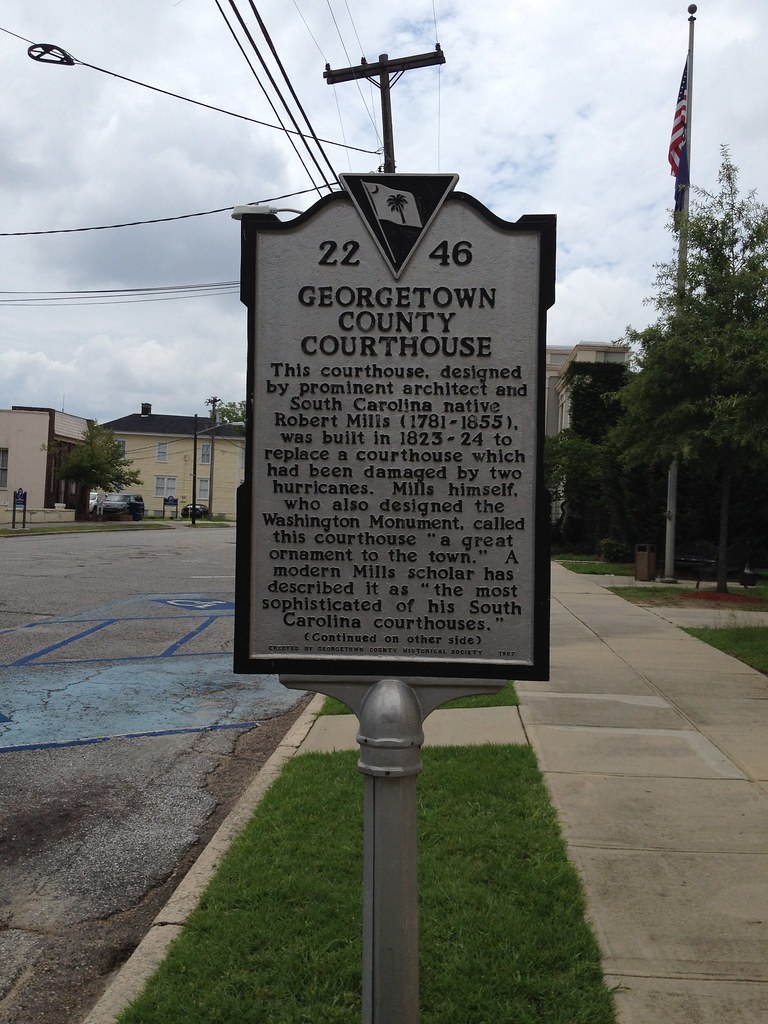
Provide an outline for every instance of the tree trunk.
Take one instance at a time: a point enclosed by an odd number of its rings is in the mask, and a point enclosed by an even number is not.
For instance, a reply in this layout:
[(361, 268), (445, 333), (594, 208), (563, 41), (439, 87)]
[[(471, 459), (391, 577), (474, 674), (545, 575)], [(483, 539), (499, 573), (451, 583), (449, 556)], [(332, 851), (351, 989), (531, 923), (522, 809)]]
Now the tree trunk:
[(727, 452), (722, 471), (721, 486), (720, 525), (719, 533), (716, 593), (727, 593), (728, 529), (731, 474), (730, 463)]

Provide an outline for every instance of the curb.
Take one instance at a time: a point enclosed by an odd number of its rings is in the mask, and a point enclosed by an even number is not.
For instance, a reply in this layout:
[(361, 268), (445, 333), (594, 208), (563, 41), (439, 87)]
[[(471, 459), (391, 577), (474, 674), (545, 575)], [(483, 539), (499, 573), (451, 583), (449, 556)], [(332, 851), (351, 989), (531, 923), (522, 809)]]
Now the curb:
[(140, 994), (149, 978), (163, 960), (172, 941), (181, 933), (188, 918), (197, 906), (202, 895), (235, 838), (243, 831), (261, 800), (288, 760), (295, 755), (306, 737), (325, 699), (322, 694), (316, 694), (252, 781), (152, 923), (148, 932), (84, 1019), (81, 1024), (114, 1024), (118, 1015)]

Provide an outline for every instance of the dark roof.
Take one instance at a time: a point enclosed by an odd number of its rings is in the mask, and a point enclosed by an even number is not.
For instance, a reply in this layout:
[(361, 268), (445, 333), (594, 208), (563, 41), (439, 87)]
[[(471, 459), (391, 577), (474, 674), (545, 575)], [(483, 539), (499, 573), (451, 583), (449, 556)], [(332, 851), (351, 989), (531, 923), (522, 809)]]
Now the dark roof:
[[(183, 436), (194, 436), (194, 416), (153, 414), (145, 415), (135, 413), (106, 422), (101, 425), (117, 434), (126, 433)], [(235, 438), (244, 436), (243, 427), (235, 427), (221, 423), (216, 430), (216, 436)], [(197, 421), (198, 433), (209, 430), (213, 425), (210, 418), (199, 416)]]

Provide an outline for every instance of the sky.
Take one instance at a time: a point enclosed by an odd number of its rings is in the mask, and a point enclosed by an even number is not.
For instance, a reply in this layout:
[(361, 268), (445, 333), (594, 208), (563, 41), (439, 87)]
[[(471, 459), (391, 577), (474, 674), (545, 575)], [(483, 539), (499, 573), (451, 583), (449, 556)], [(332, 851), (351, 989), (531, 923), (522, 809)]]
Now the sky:
[[(164, 414), (206, 413), (205, 399), (242, 400), (245, 386), (246, 316), (235, 286), (161, 301), (120, 301), (48, 294), (206, 285), (239, 279), (239, 229), (228, 208), (301, 192), (271, 205), (304, 211), (329, 190), (303, 149), (307, 170), (284, 132), (176, 99), (122, 79), (131, 79), (273, 125), (278, 121), (264, 94), (275, 95), (227, 0), (4, 0), (0, 14), (0, 139), (0, 408), (22, 405), (50, 407), (103, 422), (138, 411), (145, 401)], [(457, 173), (459, 187), (506, 221), (528, 214), (556, 214), (558, 223), (556, 303), (548, 320), (548, 344), (609, 343), (653, 320), (654, 265), (674, 257), (669, 223), (675, 188), (666, 160), (673, 115), (688, 44), (688, 5), (680, 0), (585, 0), (580, 4), (561, 0), (262, 0), (235, 4), (273, 74), (277, 73), (253, 12), (257, 10), (334, 172), (375, 172), (382, 161), (379, 92), (366, 83), (326, 84), (322, 72), (377, 60), (380, 53), (399, 58), (443, 48), (446, 64), (406, 72), (392, 88), (395, 158), (401, 173)], [(692, 184), (716, 191), (721, 145), (728, 145), (743, 187), (768, 202), (768, 7), (760, 0), (703, 0), (696, 15), (691, 160)], [(81, 63), (71, 66), (33, 61), (26, 52), (30, 43), (56, 44)], [(151, 224), (76, 232), (66, 230), (210, 212), (220, 212)], [(266, 85), (262, 91), (222, 12)]]

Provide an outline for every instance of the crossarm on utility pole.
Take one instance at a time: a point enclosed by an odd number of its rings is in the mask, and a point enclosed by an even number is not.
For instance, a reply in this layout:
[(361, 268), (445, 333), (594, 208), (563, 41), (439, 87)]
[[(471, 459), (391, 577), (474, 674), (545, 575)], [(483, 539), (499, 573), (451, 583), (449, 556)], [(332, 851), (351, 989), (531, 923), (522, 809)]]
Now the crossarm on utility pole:
[(327, 63), (323, 76), (329, 85), (364, 78), (379, 86), (381, 93), (382, 119), (382, 128), (384, 144), (384, 173), (395, 173), (394, 147), (390, 90), (395, 81), (407, 70), (446, 63), (441, 46), (437, 43), (434, 51), (409, 57), (389, 59), (388, 54), (381, 54), (377, 62), (369, 63), (363, 59), (360, 65), (333, 71)]

